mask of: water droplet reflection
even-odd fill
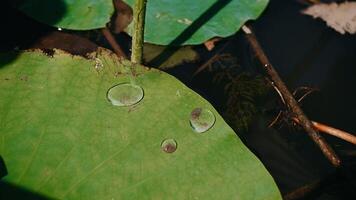
[[[110,102],[115,106],[130,106],[135,104],[142,100],[144,95],[143,89],[140,86],[129,83],[123,83],[114,86],[109,89],[107,93],[107,97]]]
[[[190,119],[190,123],[193,130],[199,133],[202,133],[207,131],[214,125],[215,121],[215,116],[210,110],[202,108],[196,108],[191,112]]]
[[[164,152],[168,153],[172,153],[176,151],[177,147],[177,142],[173,139],[165,139],[161,144],[161,148]]]
[[[96,58],[95,59],[95,69],[98,70],[102,69],[104,65],[103,64],[101,60],[102,59]]]

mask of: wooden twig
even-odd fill
[[[246,33],[246,37],[261,64],[263,64],[263,68],[266,72],[271,80],[271,84],[275,86],[282,95],[285,101],[288,108],[292,112],[293,117],[297,118],[301,125],[311,138],[319,147],[328,160],[335,166],[339,166],[341,162],[340,160],[332,148],[328,145],[323,137],[321,137],[319,133],[314,129],[312,124],[310,120],[306,116],[299,106],[297,102],[289,91],[268,59],[257,40],[251,29],[246,26],[243,26],[242,30]]]
[[[216,61],[217,58],[219,58],[219,54],[230,44],[232,39],[231,39],[228,41],[220,48],[215,52],[214,56],[213,56],[210,58],[194,72],[193,77],[200,73],[201,72],[205,69],[211,64]]]
[[[127,56],[122,49],[118,44],[115,39],[114,37],[108,28],[106,28],[106,27],[102,29],[102,32],[104,36],[109,43],[111,47],[112,47],[114,51],[117,55],[118,57],[123,58],[127,58]]]
[[[131,60],[133,63],[140,64],[142,63],[143,46],[144,34],[145,17],[146,9],[146,0],[136,0],[134,7],[134,14],[133,19],[134,27],[134,31],[132,35],[132,47]]]
[[[349,133],[345,131],[340,130],[318,122],[312,121],[311,122],[315,130],[334,136],[351,143],[356,145],[356,135],[354,134]],[[279,111],[278,115],[274,119],[267,127],[271,127],[277,123],[284,114],[285,116],[285,111]],[[300,102],[308,95],[312,92],[316,90],[317,89],[310,89],[304,87],[300,89],[308,89],[310,90],[297,100],[298,104]],[[276,86],[273,86],[275,90],[279,95],[283,103],[284,104],[286,103],[285,102],[281,92],[280,92]],[[295,118],[292,118],[294,122],[300,124],[297,118],[293,117]],[[298,90],[297,90],[293,92],[293,96],[295,97]]]
[[[219,57],[219,54],[218,53],[214,55],[207,61],[203,64],[193,73],[193,77],[195,76],[204,70],[210,65],[216,61]]]
[[[285,200],[294,200],[302,198],[306,196],[312,192],[314,190],[320,186],[320,182],[319,180],[312,183],[308,184],[296,189],[296,190],[290,192],[284,195],[283,198]]]
[[[307,91],[302,95],[302,96],[297,99],[298,104],[299,103],[306,97],[312,93],[316,91],[318,91],[318,89],[314,88],[304,87],[301,87],[297,88],[293,93],[293,95],[296,99],[298,91],[305,90]]]
[[[297,2],[302,3],[300,4],[311,5],[321,3],[320,0],[297,0]]]
[[[329,126],[321,123],[319,122],[311,121],[312,124],[314,128],[315,129],[321,132],[326,133],[333,136],[337,137],[353,144],[356,145],[356,136],[352,134],[346,132]],[[294,121],[299,124],[299,122],[297,118],[293,118]]]
[[[273,121],[270,123],[269,122],[268,128],[270,128],[276,124],[278,121],[279,123],[279,121],[281,117],[282,115],[283,117],[283,112],[281,111],[280,110],[277,116],[278,117],[275,117]]]

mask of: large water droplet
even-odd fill
[[[177,147],[177,142],[173,139],[165,139],[161,144],[161,148],[164,152],[168,153],[172,153],[176,151]]]
[[[123,83],[114,86],[109,89],[107,93],[107,97],[110,102],[115,106],[130,106],[135,104],[142,100],[144,95],[143,89],[140,86],[129,83]]]
[[[190,118],[190,122],[191,126],[196,132],[201,133],[205,132],[211,128],[214,125],[215,121],[215,116],[210,110],[202,108],[195,108],[191,113]]]

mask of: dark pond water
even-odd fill
[[[325,123],[352,133],[356,133],[356,109],[355,105],[356,99],[355,91],[356,81],[354,77],[356,73],[356,35],[342,35],[327,27],[325,23],[320,20],[315,20],[308,16],[301,15],[300,11],[306,7],[296,1],[272,0],[270,4],[259,20],[253,23],[253,27],[260,42],[271,62],[292,91],[301,86],[319,88],[318,92],[314,93],[303,101],[302,107],[308,116],[313,120]],[[334,169],[328,162],[306,134],[302,131],[294,128],[266,129],[266,116],[258,115],[247,133],[239,135],[244,141],[260,158],[272,174],[283,193],[290,191],[305,184],[321,179],[321,187],[305,199],[356,199],[356,150],[355,146],[333,137],[323,135],[344,162],[342,169]],[[215,107],[223,112],[224,106],[222,87],[212,83],[213,73],[205,72],[192,79],[193,66],[186,66],[179,69],[174,69],[170,71],[213,103]],[[254,56],[251,52],[242,34],[237,34],[235,45],[231,45],[226,51],[235,55],[243,70],[255,71],[256,66],[251,65]]]

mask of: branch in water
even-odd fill
[[[306,116],[299,106],[297,102],[289,91],[285,84],[281,79],[276,71],[268,59],[263,50],[258,42],[256,37],[250,28],[246,26],[243,26],[242,29],[245,33],[247,39],[256,55],[256,56],[263,66],[263,68],[268,75],[270,79],[270,83],[278,89],[282,96],[288,108],[292,112],[293,117],[297,118],[301,125],[308,134],[313,141],[317,144],[323,153],[334,166],[339,166],[341,162],[340,160],[334,151],[327,143],[323,137],[314,129],[312,123]]]

